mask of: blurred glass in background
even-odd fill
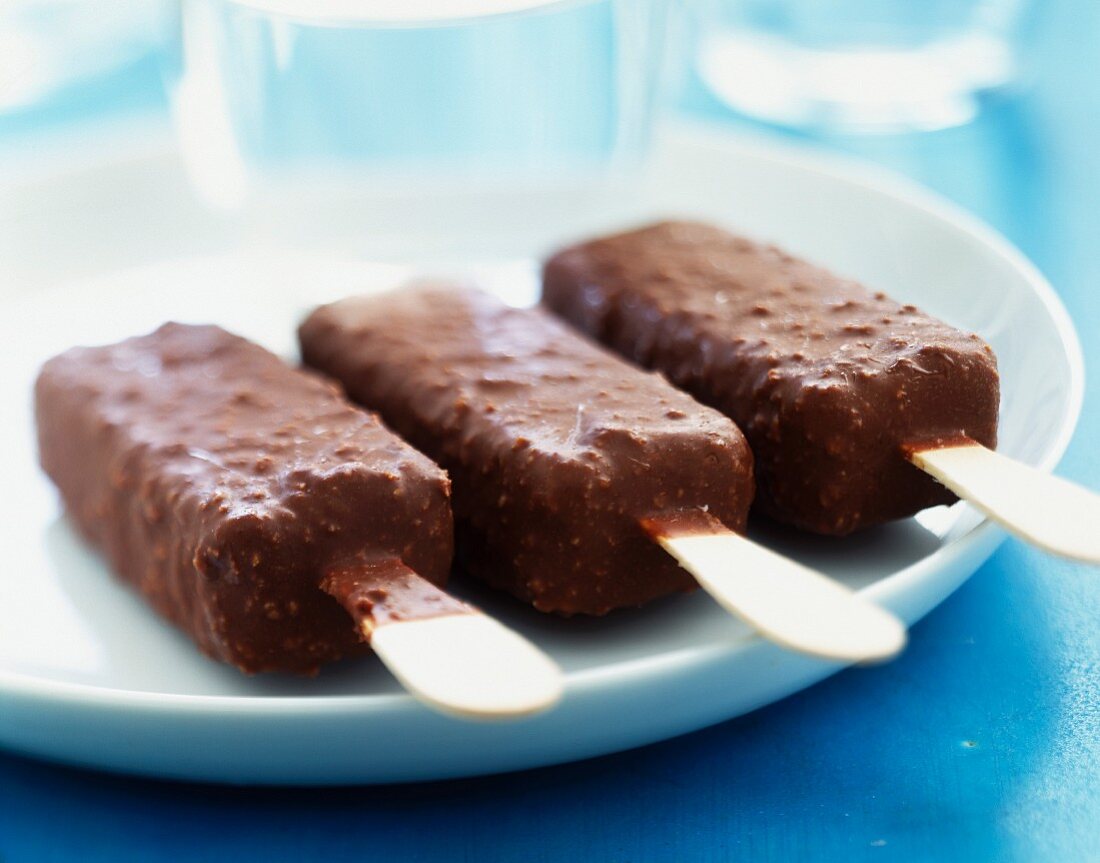
[[[60,91],[96,77],[106,75],[154,51],[159,45],[164,6],[161,0],[0,0],[0,113],[26,108],[49,98]]]
[[[1024,0],[693,0],[697,72],[711,92],[731,108],[755,118],[787,126],[829,131],[884,132],[939,129],[967,122],[977,114],[980,97],[1010,85],[1017,75],[1019,34]]]
[[[45,114],[21,111],[30,105],[67,104],[60,117],[110,111],[107,101],[125,102],[119,87],[150,87],[164,70],[180,147],[193,189],[248,241],[417,258],[474,250],[498,237],[522,249],[540,221],[581,230],[585,215],[627,205],[649,147],[667,77],[696,68],[685,95],[709,89],[726,105],[751,117],[813,132],[906,131],[947,127],[972,119],[985,94],[1003,90],[1017,80],[1026,0],[0,0],[0,120],[18,132]],[[129,64],[116,89],[90,87],[89,81]],[[426,249],[425,242],[453,235],[453,250]],[[530,219],[505,221],[519,198]],[[143,108],[162,106],[159,86]],[[704,98],[708,120],[723,113]]]
[[[532,190],[565,183],[586,183],[638,164],[647,147],[660,71],[661,41],[667,8],[665,0],[441,0],[415,4],[399,0],[183,0],[180,9],[178,53],[170,77],[173,108],[188,167],[197,186],[209,203],[230,208],[256,205],[283,207],[307,193],[316,207],[325,196],[345,198],[359,188],[375,195],[384,187],[398,192],[427,184],[473,184]]]

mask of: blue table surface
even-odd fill
[[[911,646],[900,660],[883,667],[849,671],[763,710],[677,740],[587,762],[486,779],[396,788],[265,790],[172,784],[112,777],[0,755],[0,861],[217,859],[588,860],[610,861],[767,859],[828,860],[1100,860],[1100,571],[1069,564],[1010,540],[963,588],[913,629]],[[1030,87],[990,105],[978,121],[964,128],[924,135],[820,140],[820,145],[865,157],[912,176],[981,215],[1020,246],[1054,282],[1081,333],[1089,369],[1100,368],[1100,72],[1100,3],[1086,0],[1045,4],[1036,18]],[[1092,377],[1078,433],[1058,472],[1100,489],[1100,388]],[[0,119],[0,144],[36,129],[72,121],[94,103],[86,93],[70,96],[63,109]],[[159,105],[153,85],[138,84],[111,110],[134,110]],[[681,100],[686,111],[721,118],[721,108],[696,85]]]

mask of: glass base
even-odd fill
[[[806,48],[766,34],[723,31],[701,37],[697,59],[699,75],[713,93],[732,109],[762,120],[791,127],[860,132],[891,132],[940,129],[966,123],[978,113],[978,96],[1006,85],[1014,75],[1013,58],[1006,42],[983,33],[972,33],[913,47],[902,48],[855,46],[831,50]]]

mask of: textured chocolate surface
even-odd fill
[[[472,608],[414,573],[399,560],[392,558],[365,563],[356,561],[349,567],[334,567],[328,571],[321,583],[321,588],[337,599],[345,610],[352,615],[359,627],[372,631],[378,627],[390,623],[472,612]]]
[[[318,586],[331,568],[397,557],[422,576],[442,585],[453,555],[448,481],[443,471],[382,426],[376,418],[348,404],[333,385],[287,365],[265,350],[215,327],[167,324],[152,334],[111,346],[73,349],[45,364],[36,383],[36,406],[41,463],[60,490],[72,520],[125,580],[133,584],[158,611],[188,633],[204,652],[248,672],[271,670],[311,672],[324,662],[368,651],[346,611]]]
[[[662,371],[673,382],[734,419],[747,436],[756,458],[757,507],[775,518],[815,532],[840,535],[955,500],[952,494],[903,459],[902,444],[968,436],[992,448],[996,442],[999,388],[995,357],[981,338],[957,330],[917,310],[768,246],[760,245],[709,225],[669,222],[567,248],[550,258],[544,266],[543,303],[566,320],[640,365]]]
[[[475,575],[549,612],[601,614],[619,606],[635,606],[671,592],[692,589],[695,581],[645,535],[638,519],[662,511],[704,507],[734,530],[743,530],[752,493],[751,458],[742,435],[728,419],[679,392],[660,377],[634,368],[570,330],[544,311],[511,309],[481,292],[442,286],[426,286],[390,295],[349,299],[317,310],[299,329],[304,361],[342,381],[351,397],[380,412],[387,423],[449,470],[453,483],[459,557]]]

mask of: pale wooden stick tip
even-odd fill
[[[908,447],[905,452],[911,462],[1015,535],[1050,552],[1087,563],[1100,564],[1100,495],[1064,479],[1040,471],[971,441],[949,446],[924,449]]]
[[[860,663],[884,661],[897,655],[907,643],[906,626],[892,614],[826,577],[728,530],[715,520],[708,527],[709,533],[660,534],[659,520],[647,519],[646,527],[654,538],[696,578],[701,586],[726,610],[745,621],[767,639],[787,648],[828,660]]]
[[[370,636],[372,647],[395,676],[410,693],[442,712],[469,719],[512,719],[535,714],[553,707],[563,694],[563,675],[557,665],[526,639],[480,612],[472,611],[406,621],[389,622],[375,628]]]

